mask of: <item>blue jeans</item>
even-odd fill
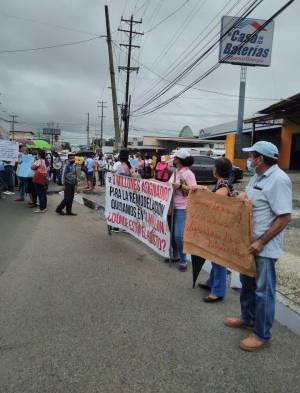
[[[276,276],[275,267],[276,259],[256,256],[255,258],[257,273],[257,277],[255,278],[249,277],[242,274],[240,276],[242,286],[240,298],[241,310],[241,318],[245,323],[254,327],[253,334],[263,341],[267,341],[271,339],[272,335],[272,326],[275,315],[276,280]]]
[[[173,216],[173,230],[172,239],[173,257],[176,259],[180,259],[180,264],[186,265],[187,263],[186,254],[183,253],[183,240],[185,224],[186,214],[186,210],[184,209],[174,209]]]
[[[227,269],[224,267],[212,262],[212,267],[209,280],[208,279],[207,284],[210,288],[210,293],[218,297],[224,297],[226,292],[227,273]]]

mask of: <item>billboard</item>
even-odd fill
[[[241,19],[237,17],[223,16],[221,23],[221,39],[220,43],[219,60],[220,63],[226,63],[250,66],[270,66],[274,28],[274,21],[273,21],[260,31],[256,31],[264,24],[264,20],[248,18]]]
[[[43,135],[61,135],[61,129],[55,128],[43,128]]]

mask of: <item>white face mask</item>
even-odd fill
[[[254,163],[254,160],[256,160],[260,157],[256,157],[258,158],[250,159],[250,163],[249,164],[250,170],[253,170],[255,173],[260,166],[261,166],[262,162],[261,162],[257,164]]]

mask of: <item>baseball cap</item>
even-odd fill
[[[180,149],[174,154],[174,158],[184,159],[191,156],[190,151],[188,149],[182,148]]]
[[[245,148],[241,149],[245,152],[256,152],[264,156],[275,159],[278,159],[279,154],[278,149],[273,143],[266,141],[260,141],[255,143],[252,147]]]
[[[68,157],[72,156],[76,156],[76,153],[72,152],[69,152],[68,155]]]

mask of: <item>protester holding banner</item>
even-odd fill
[[[196,186],[197,184],[195,176],[193,172],[188,168],[193,164],[193,158],[187,149],[182,148],[177,151],[174,157],[174,163],[176,170],[172,175],[169,182],[172,184],[174,192],[174,207],[172,220],[174,224],[170,226],[173,228],[172,237],[173,259],[179,262],[179,270],[184,273],[187,269],[187,259],[186,254],[183,253],[183,240],[186,216],[187,198],[188,193],[182,189],[183,185],[192,186]]]
[[[269,142],[261,141],[256,143],[251,147],[242,150],[249,153],[251,164],[256,173],[250,181],[246,189],[246,195],[253,204],[253,241],[249,250],[255,256],[255,260],[257,273],[255,278],[241,274],[241,280],[242,286],[240,298],[241,310],[241,316],[237,318],[225,318],[224,322],[227,326],[235,328],[253,327],[253,334],[240,342],[240,348],[247,351],[255,351],[264,347],[269,343],[272,335],[271,331],[275,314],[276,280],[275,264],[282,252],[283,244],[283,231],[291,220],[292,206],[292,185],[288,176],[278,167],[277,162],[279,153],[277,147]]]
[[[216,263],[212,262],[212,266],[209,279],[206,284],[206,288],[210,290],[210,294],[202,300],[208,303],[214,303],[223,300],[226,293],[226,289],[227,271],[226,267],[220,265]],[[217,183],[211,192],[227,197],[234,196],[234,189],[232,184],[230,180],[229,180],[232,173],[232,163],[226,158],[221,157],[215,160],[214,176],[217,178]],[[200,284],[201,287],[205,287],[205,285]]]

